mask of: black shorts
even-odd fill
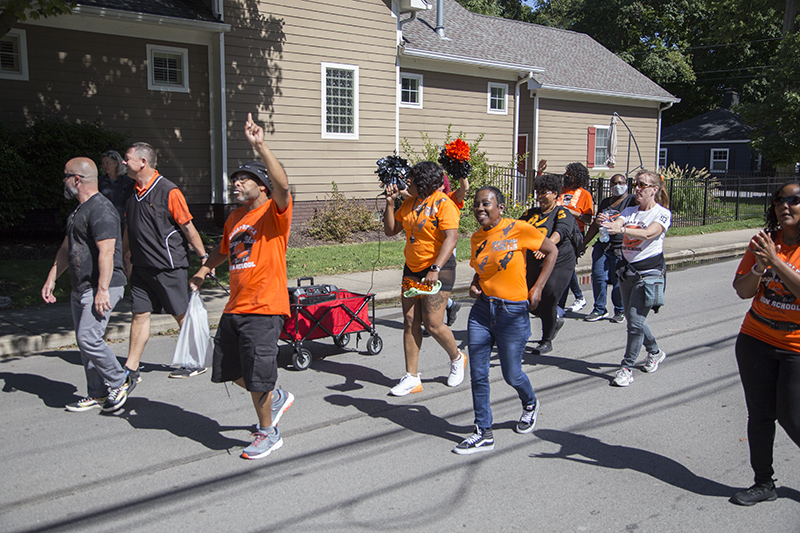
[[[455,281],[456,260],[454,255],[451,255],[450,257],[441,268],[439,272],[439,279],[442,283],[440,290],[450,292],[452,291]],[[422,280],[430,271],[430,267],[426,268],[419,272],[412,272],[406,263],[403,270],[403,277],[410,277],[416,280]]]
[[[215,343],[211,381],[217,383],[233,381],[243,378],[247,390],[253,392],[269,392],[274,389],[277,378],[278,339],[285,319],[283,315],[223,314],[220,320],[219,327],[214,339]]]
[[[150,312],[158,314],[167,313],[176,316],[182,315],[187,311],[189,300],[188,269],[163,270],[134,266],[130,279],[131,289],[131,310],[133,314]]]

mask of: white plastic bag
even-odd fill
[[[212,348],[207,311],[198,291],[192,291],[189,304],[179,336],[172,363],[173,366],[191,368],[206,368],[212,365]]]

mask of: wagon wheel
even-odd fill
[[[351,336],[349,333],[345,333],[338,336],[334,336],[333,339],[335,345],[340,348],[344,348],[350,342]]]
[[[383,341],[379,335],[376,334],[371,336],[367,342],[367,352],[371,355],[375,355],[381,352],[383,345]]]
[[[310,365],[312,360],[312,356],[310,351],[306,349],[302,348],[298,348],[292,357],[292,364],[296,370],[306,370]]]

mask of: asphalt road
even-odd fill
[[[469,385],[446,388],[447,357],[431,338],[425,338],[421,357],[424,391],[398,399],[386,394],[403,372],[400,308],[379,309],[376,322],[385,345],[381,355],[366,356],[364,340],[341,351],[328,338],[305,345],[318,357],[307,372],[281,368],[279,384],[297,396],[295,404],[280,421],[285,446],[261,461],[245,461],[238,457],[255,420],[249,396],[236,387],[211,384],[208,375],[182,380],[166,379],[176,337],[152,337],[146,349],[144,379],[119,414],[67,413],[62,407],[86,391],[78,351],[68,350],[0,360],[0,472],[0,531],[327,531],[507,531],[780,532],[800,531],[800,474],[797,449],[779,428],[775,450],[779,500],[744,509],[727,502],[732,493],[751,484],[745,428],[746,414],[732,347],[748,303],[738,300],[730,286],[736,262],[726,262],[669,273],[666,308],[648,320],[668,357],[654,375],[635,370],[635,382],[625,390],[609,386],[625,343],[625,325],[568,320],[547,356],[526,355],[525,367],[543,404],[535,432],[519,436],[511,430],[522,410],[515,392],[502,381],[499,366],[491,370],[496,450],[468,456],[452,455],[451,448],[471,432],[472,412]],[[453,327],[459,342],[466,345],[467,304]],[[128,344],[116,343],[112,348],[122,357]],[[541,331],[534,320],[534,341]]]

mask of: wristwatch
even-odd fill
[[[432,264],[429,268],[430,271],[433,272],[439,272],[441,269],[438,265],[434,264]]]
[[[209,256],[209,254],[207,253],[201,256],[199,256],[201,260],[207,259]]]

